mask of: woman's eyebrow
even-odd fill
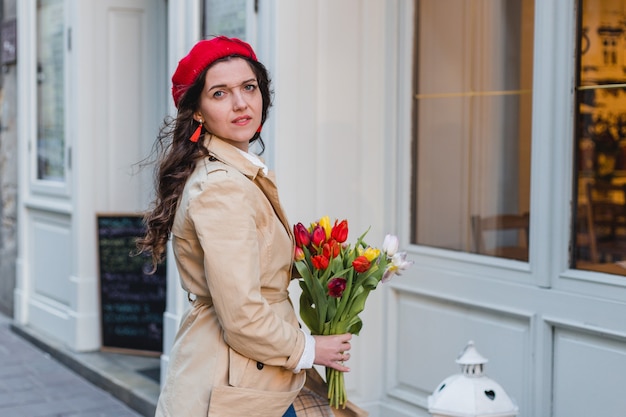
[[[253,82],[257,82],[256,78],[251,78],[249,79],[244,81],[237,85],[233,86],[234,87],[235,87],[247,84]],[[229,88],[228,85],[224,84],[216,84],[218,85],[214,85],[209,88],[208,91],[210,91],[217,88]]]

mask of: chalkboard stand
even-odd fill
[[[122,214],[100,213],[96,215],[97,223],[99,280],[99,294],[101,322],[102,351],[153,356],[158,356],[162,353],[163,333],[163,316],[166,298],[166,264],[159,265],[154,275],[149,273],[152,267],[151,257],[143,255],[132,255],[136,250],[136,239],[144,234],[143,216],[136,214]]]

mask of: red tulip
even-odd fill
[[[329,259],[322,255],[316,255],[312,257],[311,256],[311,261],[314,267],[319,270],[323,270],[327,268],[329,264]]]
[[[326,239],[326,235],[324,230],[322,226],[316,225],[311,234],[311,240],[313,244],[317,247],[319,247],[324,243]]]
[[[339,242],[338,242],[333,239],[331,239],[331,240],[323,245],[322,250],[322,254],[328,258],[330,259],[334,258],[338,256],[341,250],[341,246]]]
[[[330,259],[331,257],[332,259],[331,247],[329,243],[325,243],[322,247],[322,255]]]
[[[335,298],[340,298],[344,292],[346,288],[346,278],[334,278],[329,281],[327,286],[328,290],[328,295]]]
[[[352,263],[352,265],[357,273],[362,273],[366,271],[370,268],[371,263],[370,262],[365,256],[361,255],[362,256],[358,256]]]
[[[342,220],[339,224],[336,220],[331,232],[331,235],[337,242],[342,243],[346,241],[348,236],[348,224],[347,220]]]
[[[297,223],[299,224],[294,225],[294,235],[297,246],[301,248],[309,246],[310,242],[311,242],[310,235],[306,227],[301,223]]]

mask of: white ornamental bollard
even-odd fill
[[[518,412],[518,408],[500,385],[486,376],[483,372],[483,365],[489,361],[477,352],[473,340],[469,342],[456,361],[461,367],[461,373],[453,375],[443,380],[428,399],[429,412],[435,417],[515,417]]]

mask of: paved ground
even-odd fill
[[[106,391],[95,386],[46,353],[36,347],[24,338],[12,331],[10,327],[11,320],[0,313],[0,416],[5,417],[139,417],[143,415],[134,411],[125,404],[111,395]]]

